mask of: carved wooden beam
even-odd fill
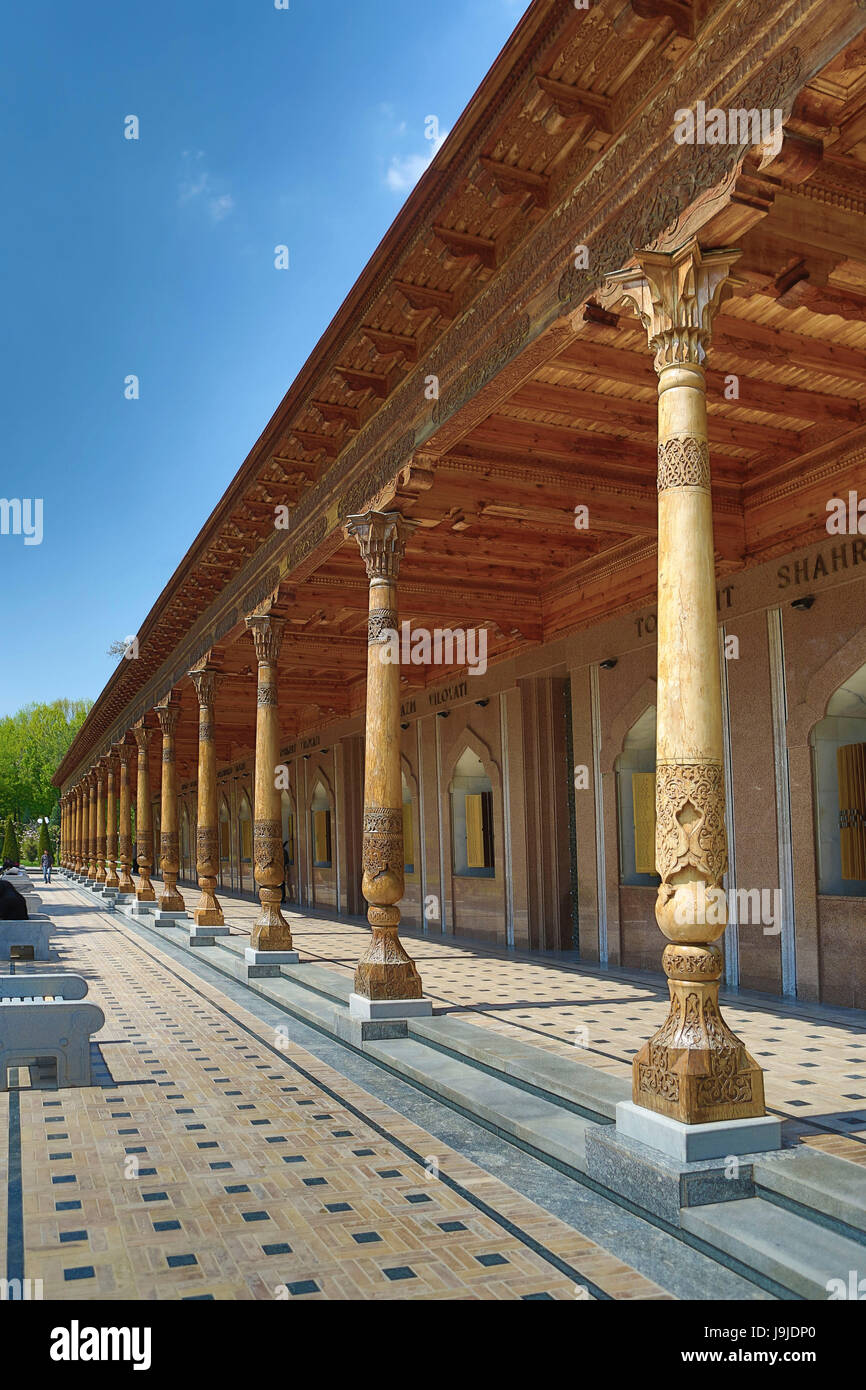
[[[544,177],[531,171],[517,168],[487,156],[480,156],[481,166],[492,176],[498,190],[504,195],[530,196],[535,207],[544,210],[549,206],[549,181]]]
[[[293,428],[291,432],[302,448],[309,452],[323,452],[331,458],[336,458],[339,454],[342,446],[339,440],[334,436]]]
[[[449,320],[455,318],[457,311],[456,297],[453,292],[396,280],[392,284],[392,288],[400,292],[414,312],[425,312],[434,309],[444,318]]]
[[[417,340],[413,337],[364,326],[362,332],[372,343],[377,353],[381,356],[388,356],[401,355],[407,362],[416,363],[418,355],[418,347]]]
[[[595,125],[605,133],[611,133],[614,128],[613,108],[611,99],[549,77],[536,75],[535,81],[542,92],[551,99],[559,115],[566,119],[590,117]]]
[[[462,259],[477,257],[481,264],[492,271],[496,268],[496,243],[490,239],[445,227],[440,224],[434,224],[433,232],[455,258]]]
[[[387,397],[391,388],[391,377],[382,374],[369,372],[349,367],[337,366],[335,370],[344,380],[351,390],[361,392],[369,390],[376,396],[383,399]]]

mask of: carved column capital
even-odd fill
[[[284,621],[266,612],[255,612],[245,618],[245,624],[253,639],[257,659],[260,664],[275,665],[280,653]]]
[[[189,674],[195,688],[200,708],[212,709],[214,703],[217,690],[223,679],[223,673],[215,667],[207,665],[202,667],[191,670]]]
[[[397,579],[407,540],[418,525],[416,521],[405,518],[399,511],[382,512],[369,511],[364,514],[349,516],[345,523],[348,535],[356,537],[369,579]]]
[[[156,706],[154,710],[163,736],[172,736],[176,729],[180,714],[180,703],[170,700]]]
[[[607,309],[625,300],[634,306],[647,333],[657,373],[672,365],[703,366],[716,312],[736,283],[730,272],[742,252],[734,248],[702,251],[695,237],[673,252],[640,251],[636,253],[637,266],[620,270],[609,277],[601,297]]]
[[[132,733],[138,749],[139,754],[143,753],[147,754],[154,731],[151,727],[143,724],[138,724],[133,726]]]
[[[113,754],[120,765],[128,768],[135,754],[134,748],[129,744],[122,742],[113,746]]]

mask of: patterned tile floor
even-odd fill
[[[668,993],[654,981],[625,971],[601,971],[563,959],[514,953],[443,937],[404,933],[434,1008],[625,1077],[630,1075],[630,1060],[664,1019]],[[725,1016],[764,1070],[767,1107],[790,1118],[803,1142],[866,1165],[866,1033],[863,1013],[723,993]],[[292,932],[301,957],[351,973],[367,939],[367,927],[359,920],[340,921],[294,912],[290,905]],[[237,931],[248,932],[258,909],[253,902],[226,894],[223,899],[227,922]],[[199,894],[186,888],[186,902],[193,907]]]
[[[45,908],[56,915],[61,968],[83,973],[107,1020],[97,1039],[101,1062],[90,1089],[21,1089],[0,1096],[0,1178],[21,1159],[21,1201],[12,1196],[0,1219],[0,1237],[7,1276],[41,1280],[48,1299],[570,1299],[658,1299],[671,1295],[586,1236],[527,1199],[299,1046],[281,1038],[252,1013],[195,973],[144,944],[124,922],[89,909],[71,887],[58,880],[45,893]],[[347,957],[362,931],[314,922],[303,929],[301,947],[337,944]],[[436,990],[459,989],[447,972],[459,968],[445,948],[429,943],[430,982]],[[488,979],[472,993],[477,1008],[497,969],[483,961]],[[20,1155],[5,1148],[20,1116]],[[427,1172],[433,1155],[439,1178]]]

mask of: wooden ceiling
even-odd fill
[[[437,343],[487,286],[508,283],[502,269],[692,54],[728,21],[731,4],[602,3],[572,15],[552,0],[536,0],[397,220],[202,532],[141,627],[139,661],[121,662],[56,777],[61,784],[113,735],[204,615],[236,588],[239,607],[213,651],[227,673],[218,704],[218,756],[227,762],[252,751],[255,719],[255,654],[240,617],[246,572],[275,548],[274,508],[333,507],[327,528],[282,581],[278,609],[287,620],[280,666],[280,717],[285,740],[363,708],[367,586],[357,547],[335,526],[341,464],[416,380],[418,392],[438,364]],[[644,332],[637,320],[609,311],[601,288],[552,333],[542,334],[444,416],[376,504],[397,506],[420,521],[401,570],[401,616],[418,626],[486,626],[491,662],[651,599],[655,589],[656,382]],[[826,499],[855,482],[856,467],[841,462],[831,485],[827,468],[866,438],[862,403],[866,359],[866,36],[860,33],[802,88],[788,120],[783,151],[771,165],[752,152],[720,199],[699,199],[668,233],[668,244],[696,231],[704,245],[739,245],[738,288],[716,320],[707,376],[717,563],[722,574],[807,543],[823,533]],[[174,683],[185,704],[177,736],[181,777],[195,775],[196,717],[190,682],[180,673]],[[409,667],[403,673],[406,692],[447,677],[447,670]],[[589,507],[589,530],[574,527],[577,505]]]

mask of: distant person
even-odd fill
[[[51,883],[51,877],[52,860],[49,852],[46,850],[42,852],[41,860],[41,864],[43,875],[43,879],[44,883]]]
[[[0,920],[28,920],[28,913],[25,899],[8,879],[0,878]]]
[[[287,887],[289,879],[290,860],[289,847],[288,841],[283,841],[283,860],[284,874],[281,889],[281,903],[286,902],[287,892]]]

